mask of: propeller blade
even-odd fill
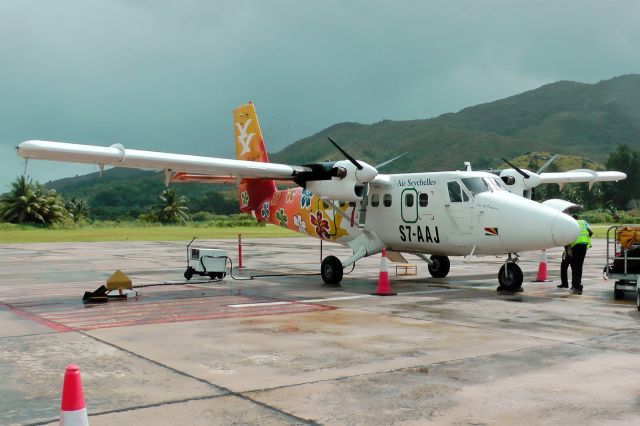
[[[349,160],[358,170],[362,170],[363,166],[356,160],[352,157],[345,151],[335,142],[329,137],[328,136],[328,140],[343,154],[345,158]]]
[[[530,176],[522,170],[513,164],[503,157],[502,160],[514,169],[525,178],[528,179]]]
[[[402,157],[408,153],[409,152],[405,152],[405,153],[399,155],[394,158],[391,159],[375,166],[376,170],[377,169],[384,166],[389,164],[394,161]]]
[[[552,164],[555,159],[557,158],[558,154],[555,154],[540,167],[536,173],[539,174],[545,170],[548,166]]]

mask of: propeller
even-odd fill
[[[514,169],[526,179],[530,178],[529,174],[528,174],[521,169],[510,162],[505,158],[503,156],[502,160]]]
[[[356,160],[344,150],[334,141],[333,141],[329,136],[328,139],[344,156],[347,159],[359,170],[363,170],[363,166]]]
[[[374,167],[377,169],[387,165],[396,160],[402,157],[408,153],[409,152],[405,152],[391,159],[377,165]]]
[[[539,174],[543,172],[548,166],[552,164],[554,160],[558,157],[558,154],[555,154],[540,167],[536,173],[537,174]]]

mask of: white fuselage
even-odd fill
[[[347,235],[337,241],[347,244],[363,232],[374,233],[384,246],[397,251],[443,255],[498,254],[550,248],[568,244],[578,236],[578,226],[573,218],[563,213],[506,191],[500,179],[488,172],[443,172],[388,175],[388,180],[383,184],[372,184],[368,196],[368,204],[364,231],[353,227]],[[356,224],[360,214],[356,211]]]

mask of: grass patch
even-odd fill
[[[0,225],[0,243],[62,242],[132,241],[156,241],[189,240],[195,235],[200,239],[236,239],[238,234],[242,234],[243,238],[272,238],[301,236],[301,234],[273,225],[262,226],[234,227],[218,227],[197,225],[175,226],[150,225],[145,226],[125,223],[108,226],[102,224],[95,226],[89,225],[73,228],[61,228],[57,229],[49,228],[4,224]]]

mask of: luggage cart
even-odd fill
[[[604,275],[608,278],[614,280],[614,299],[619,300],[624,298],[626,292],[634,292],[635,294],[637,308],[640,312],[640,290],[637,284],[640,277],[640,226],[636,225],[615,225],[608,228],[606,236],[606,265],[604,271]]]

